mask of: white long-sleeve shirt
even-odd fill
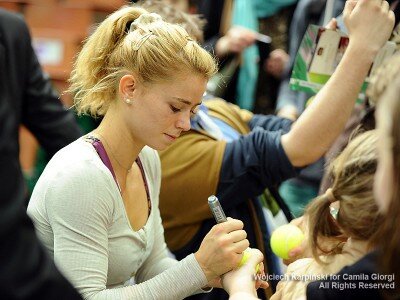
[[[54,259],[57,266],[79,291],[85,299],[180,299],[194,293],[207,284],[206,278],[193,254],[178,262],[168,256],[160,214],[158,206],[161,174],[160,162],[157,152],[146,146],[139,155],[146,175],[152,206],[150,215],[144,227],[137,231],[133,230],[128,219],[120,192],[110,172],[103,163],[92,145],[81,138],[58,152],[49,162],[34,189],[28,208],[28,214],[33,219],[38,236]],[[136,284],[129,284],[133,277]]]

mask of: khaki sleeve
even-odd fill
[[[242,120],[246,123],[250,122],[254,114],[248,110],[242,109],[238,106],[230,103],[229,105],[231,106],[236,113],[240,116]]]
[[[177,141],[165,150],[160,152],[162,171],[162,178],[160,198],[160,209],[168,245],[172,249],[188,239],[196,233],[202,221],[213,217],[207,204],[207,199],[210,195],[215,194],[218,185],[222,160],[226,143],[225,141],[216,141],[207,136],[194,132],[190,132],[177,139]]]

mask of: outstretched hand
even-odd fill
[[[369,50],[374,57],[376,54],[389,38],[393,30],[395,19],[394,12],[390,9],[389,2],[380,0],[366,0],[350,1],[348,0],[343,11],[344,22],[348,30],[350,41],[349,46],[354,46],[365,51]]]
[[[247,293],[253,296],[256,296],[256,289],[261,288],[265,289],[269,286],[267,282],[261,279],[265,278],[264,267],[263,262],[263,254],[257,249],[249,249],[250,252],[250,256],[246,263],[241,267],[233,270],[229,272],[222,276],[222,286],[231,296],[236,293]],[[255,271],[258,264],[259,266],[259,271],[256,275]]]
[[[255,43],[256,37],[256,32],[253,31],[246,28],[237,26],[234,26],[229,29],[227,33],[217,41],[215,52],[218,57],[222,57],[229,54],[234,53],[238,54],[245,50],[248,47]]]

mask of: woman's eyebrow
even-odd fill
[[[192,102],[189,101],[185,99],[177,97],[172,97],[175,99],[183,103],[188,105],[192,105]],[[194,105],[195,106],[197,106],[202,104],[202,101],[200,101],[200,102]]]

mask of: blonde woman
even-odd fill
[[[104,117],[99,127],[88,136],[82,137],[57,153],[47,166],[36,186],[27,211],[34,221],[37,233],[60,269],[86,299],[180,299],[197,292],[206,285],[218,285],[219,276],[235,268],[249,244],[241,221],[232,219],[225,223],[214,226],[204,239],[198,251],[179,262],[168,257],[158,205],[161,174],[159,158],[155,149],[161,150],[168,146],[183,132],[190,129],[190,116],[195,113],[201,102],[208,78],[215,72],[215,63],[212,57],[188,36],[187,32],[179,26],[166,23],[157,15],[135,7],[125,7],[111,15],[101,24],[86,42],[76,61],[71,78],[71,91],[75,92],[75,105],[78,112]],[[185,211],[182,207],[175,207],[184,215]]]

